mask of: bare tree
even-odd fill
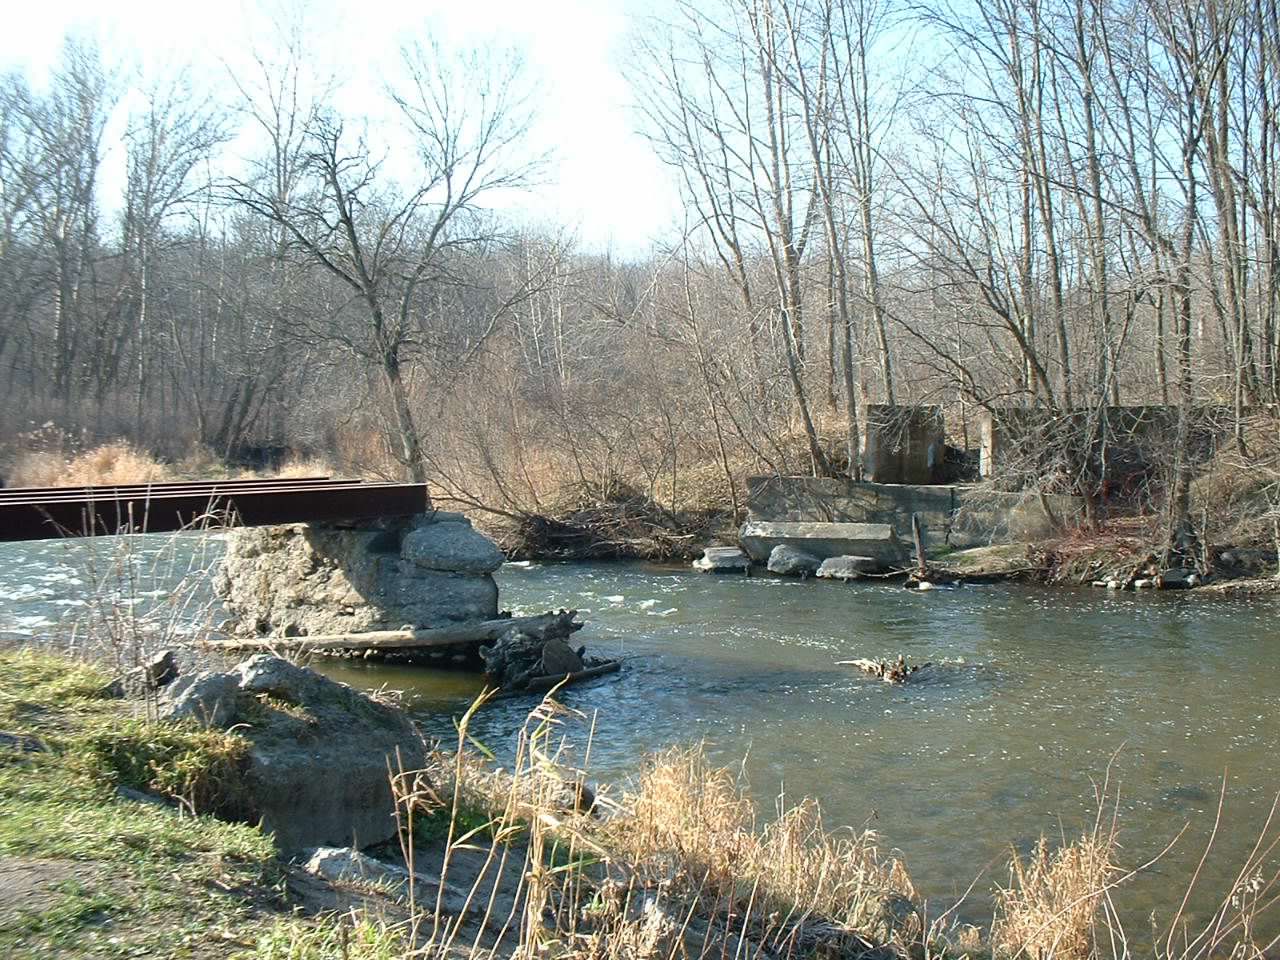
[[[457,256],[493,243],[498,235],[481,205],[491,193],[526,185],[537,168],[536,160],[518,155],[531,118],[522,90],[519,62],[511,57],[496,60],[477,53],[450,59],[436,45],[405,50],[406,89],[390,96],[415,141],[417,167],[412,187],[396,190],[384,162],[363,138],[351,136],[342,120],[328,113],[315,116],[305,131],[306,152],[297,189],[282,194],[277,184],[238,180],[230,185],[234,200],[280,226],[289,247],[345,285],[353,299],[314,334],[341,345],[379,372],[389,397],[399,458],[415,482],[427,479],[421,429],[413,411],[406,367],[431,325],[431,293],[453,282]],[[353,309],[361,318],[354,326],[340,323]]]

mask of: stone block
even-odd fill
[[[720,546],[704,548],[703,556],[693,562],[692,568],[701,572],[719,573],[734,572],[747,572],[751,564],[751,558],[739,547]]]
[[[844,555],[869,556],[886,565],[897,563],[905,556],[905,548],[890,524],[872,523],[839,523],[747,521],[740,530],[739,539],[752,559],[762,563],[767,561],[775,547],[786,544],[820,559]]]

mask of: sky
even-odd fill
[[[235,93],[227,74],[247,69],[252,48],[270,47],[272,14],[300,8],[316,59],[336,73],[343,113],[361,112],[362,105],[378,103],[405,41],[432,35],[445,44],[510,46],[520,52],[537,89],[533,148],[552,157],[542,183],[523,196],[503,200],[513,214],[574,230],[584,249],[626,256],[643,254],[654,239],[670,234],[680,218],[676,182],[638,132],[639,118],[624,74],[630,38],[652,6],[641,0],[367,0],[356,3],[333,0],[203,3],[174,0],[57,0],[41,3],[4,0],[6,30],[0,32],[0,70],[21,70],[39,87],[68,32],[96,39],[106,61],[127,63],[130,76],[152,76],[190,63],[196,84],[229,101]],[[102,178],[104,195],[123,180],[122,121],[108,128],[108,149]]]

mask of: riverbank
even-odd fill
[[[504,773],[461,749],[454,755],[435,754],[422,775],[393,777],[402,837],[372,850],[378,861],[335,850],[324,866],[284,861],[258,826],[218,821],[206,813],[222,781],[234,774],[254,735],[144,719],[144,705],[103,696],[106,674],[55,655],[24,650],[0,654],[0,931],[0,951],[11,957],[123,956],[289,958],[469,957],[492,951],[579,957],[663,956],[680,943],[689,956],[720,955],[729,941],[749,940],[755,955],[784,947],[799,956],[908,947],[924,933],[906,873],[894,858],[882,858],[870,833],[842,839],[824,833],[816,804],[806,800],[769,828],[759,829],[739,783],[693,748],[656,756],[631,793],[571,789],[573,768],[554,734],[575,719],[569,711],[544,703],[525,725],[520,754]],[[419,892],[391,881],[418,875]]]
[[[0,948],[13,957],[159,956],[297,960],[526,955],[583,958],[717,957],[746,950],[753,957],[1036,957],[1075,960],[1113,956],[1107,935],[1118,921],[1103,908],[1124,877],[1105,787],[1096,825],[1069,843],[1042,843],[1015,860],[1007,883],[997,888],[995,922],[983,931],[929,910],[902,864],[876,832],[827,832],[816,801],[783,802],[775,819],[759,823],[739,774],[712,764],[700,747],[670,749],[649,759],[639,777],[624,789],[582,789],[588,744],[573,752],[562,738],[593,726],[585,716],[546,702],[524,724],[514,760],[500,769],[466,749],[471,711],[461,719],[457,753],[435,753],[422,777],[400,780],[396,793],[403,816],[401,841],[372,849],[376,861],[343,854],[358,870],[307,869],[277,857],[269,837],[252,825],[222,822],[190,809],[230,769],[244,744],[243,736],[142,719],[139,703],[102,698],[103,673],[57,656],[18,650],[0,658],[0,922]],[[1239,890],[1224,898],[1223,915],[1211,917],[1223,955],[1263,955],[1261,909],[1272,887],[1260,878],[1242,905]],[[416,894],[402,883],[406,867],[423,878]],[[1189,950],[1160,955],[1182,960],[1202,955]]]

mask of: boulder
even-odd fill
[[[321,847],[303,853],[307,857],[302,868],[309,873],[334,883],[360,881],[375,883],[388,882],[397,886],[407,880],[408,871],[403,868],[387,864],[349,847]]]
[[[100,693],[106,698],[121,698],[127,696],[139,696],[151,693],[172,682],[178,675],[178,669],[173,650],[163,650],[149,657],[145,661],[109,683]]]
[[[322,847],[302,852],[304,870],[331,883],[356,883],[376,884],[389,894],[399,897],[407,894],[411,875],[415,881],[421,897],[425,891],[429,895],[423,899],[433,899],[440,894],[442,911],[453,916],[460,916],[482,905],[483,899],[478,903],[465,891],[446,886],[444,890],[440,892],[440,879],[420,872],[412,872],[401,866],[383,862],[349,847]]]
[[[805,577],[815,575],[822,561],[806,552],[786,544],[781,544],[772,550],[768,559],[767,568],[770,572],[781,575]]]
[[[239,689],[238,679],[234,674],[205,671],[190,677],[184,678],[171,685],[165,692],[167,700],[161,713],[165,718],[175,720],[190,720],[208,728],[223,729],[229,726],[236,712]]]
[[[1159,578],[1160,586],[1164,589],[1190,589],[1201,584],[1201,579],[1199,575],[1194,569],[1184,568],[1173,568],[1162,573]]]
[[[405,535],[400,551],[402,558],[420,567],[432,570],[468,574],[489,574],[498,569],[505,561],[505,556],[493,541],[473,529],[469,520],[458,514],[436,514],[431,522],[424,522]]]
[[[836,579],[845,581],[858,579],[867,574],[877,572],[882,568],[874,558],[862,556],[843,555],[824,559],[816,571],[816,577],[827,579]]]
[[[742,526],[739,536],[743,547],[754,561],[765,563],[776,546],[789,545],[819,559],[847,555],[871,557],[886,567],[901,562],[907,553],[905,545],[898,539],[892,526],[886,523],[845,523],[774,521],[750,520]]]
[[[1235,547],[1223,550],[1219,556],[1219,564],[1252,573],[1275,572],[1277,561],[1276,551],[1262,548]]]
[[[702,572],[716,573],[735,572],[748,572],[751,565],[751,558],[741,548],[729,546],[715,546],[704,548],[702,557],[694,561],[692,565],[693,569]]]
[[[203,673],[177,689],[161,716],[190,719],[211,727],[235,727],[250,743],[248,762],[237,790],[235,817],[261,823],[285,854],[310,847],[375,844],[395,837],[394,803],[387,768],[418,769],[426,763],[423,740],[404,714],[350,687],[276,657],[259,654],[226,673]]]

